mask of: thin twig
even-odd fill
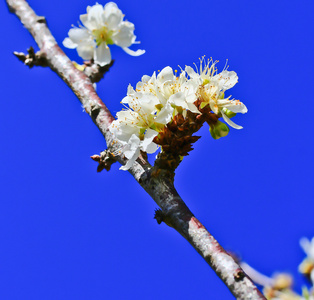
[[[214,238],[194,216],[185,204],[175,189],[172,181],[162,176],[162,171],[159,175],[151,173],[152,167],[142,155],[129,170],[129,171],[160,207],[167,223],[181,234],[197,251],[213,269],[222,280],[237,299],[265,299],[251,280],[229,254],[227,254]],[[60,48],[49,30],[43,17],[38,17],[35,13],[24,0],[6,0],[10,10],[17,15],[23,24],[30,32],[40,48],[40,53],[44,54],[50,68],[58,74],[68,85],[82,103],[86,111],[91,117],[105,138],[110,151],[120,146],[118,144],[112,145],[113,137],[107,128],[114,119],[105,105],[98,96],[94,89],[91,81],[85,73],[77,69]],[[116,160],[124,164],[126,160],[117,155]]]

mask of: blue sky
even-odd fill
[[[297,272],[297,267],[304,255],[298,244],[301,236],[314,237],[313,164],[313,49],[313,17],[314,5],[312,1],[188,1],[122,1],[116,2],[128,19],[135,24],[135,33],[147,53],[140,57],[130,57],[116,46],[111,49],[115,64],[96,90],[114,115],[121,109],[120,101],[126,94],[128,83],[135,85],[144,74],[150,75],[168,65],[174,68],[198,63],[198,58],[204,55],[220,61],[217,67],[222,70],[227,59],[231,70],[237,71],[239,83],[230,91],[233,97],[244,102],[248,108],[248,114],[235,116],[235,121],[243,126],[242,130],[231,129],[228,136],[217,141],[212,139],[205,125],[201,131],[202,138],[195,144],[195,150],[182,162],[176,173],[175,186],[192,211],[225,248],[239,254],[246,262],[268,276],[277,271],[291,272],[296,278],[295,288],[298,292],[305,282]],[[16,17],[8,13],[5,3],[1,2],[2,71],[1,76],[2,99],[0,165],[0,299],[189,299],[233,299],[228,290],[190,245],[178,234],[164,224],[158,226],[153,217],[156,205],[127,172],[119,171],[118,163],[108,172],[96,173],[97,164],[90,159],[91,155],[100,153],[106,147],[104,139],[68,87],[48,68],[27,69],[12,55],[12,51],[24,51],[35,43]],[[47,1],[31,0],[30,4],[38,14],[46,16],[50,29],[60,45],[70,28],[93,2],[85,1]],[[80,62],[74,50],[64,49],[71,59]]]

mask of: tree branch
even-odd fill
[[[161,215],[159,212],[159,221],[164,221],[180,233],[197,251],[213,269],[222,280],[237,299],[265,299],[251,280],[229,254],[227,254],[214,238],[195,217],[178,194],[174,187],[173,182],[164,176],[164,172],[152,172],[152,167],[142,155],[129,170],[132,175],[162,209]],[[114,119],[114,118],[96,93],[91,80],[85,73],[77,69],[71,61],[60,48],[48,28],[44,17],[38,17],[35,13],[24,0],[7,0],[10,11],[16,14],[24,25],[32,35],[40,48],[40,58],[44,60],[47,65],[63,79],[72,90],[81,102],[85,109],[106,139],[109,151],[112,152],[122,146],[117,143],[113,144],[113,137],[107,128]],[[121,163],[124,164],[126,160],[119,156],[114,158]]]

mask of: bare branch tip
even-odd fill
[[[40,66],[45,67],[49,65],[45,56],[41,51],[35,52],[34,48],[31,45],[31,47],[27,49],[28,54],[24,54],[23,52],[13,52],[14,55],[21,61],[30,68],[31,68],[34,66]]]

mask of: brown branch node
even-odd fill
[[[159,225],[163,222],[164,218],[164,214],[161,209],[155,209],[154,219],[156,219],[156,220]]]
[[[85,61],[83,66],[84,68],[84,73],[88,76],[92,83],[95,83],[100,81],[104,76],[104,74],[108,72],[113,65],[114,64],[114,60],[111,60],[111,62],[109,64],[102,67],[100,65],[96,64],[95,64],[93,60],[89,61]]]
[[[166,172],[165,177],[170,179],[173,184],[174,181],[175,171],[185,156],[189,155],[189,151],[193,150],[193,144],[201,137],[192,135],[197,132],[203,125],[206,122],[211,125],[217,123],[219,116],[211,112],[209,105],[201,109],[201,100],[198,100],[194,103],[202,114],[194,113],[188,110],[185,116],[180,113],[174,116],[173,120],[169,123],[160,131],[158,136],[153,139],[155,143],[161,146],[162,150],[158,155],[154,165],[154,169],[151,176],[157,176],[160,174],[160,170],[164,170]]]
[[[172,225],[171,225],[169,216],[160,209],[155,209],[154,219],[156,219],[156,220],[159,225],[163,222],[169,226],[170,227],[172,227]]]
[[[110,170],[112,164],[116,162],[116,158],[115,157],[109,150],[106,150],[102,152],[101,151],[100,155],[94,155],[90,157],[95,161],[99,163],[98,167],[97,168],[97,172],[101,172],[104,168],[105,169],[108,171]]]
[[[41,51],[35,52],[32,46],[31,48],[27,49],[28,54],[24,54],[23,52],[13,52],[14,55],[21,61],[30,68],[31,68],[34,66],[38,66],[47,67],[48,65],[47,59],[46,59],[45,55]]]
[[[38,16],[36,21],[39,23],[43,23],[47,24],[46,18],[43,16]]]
[[[234,276],[235,281],[238,282],[244,279],[245,278],[245,274],[242,269],[239,268],[236,272]]]

